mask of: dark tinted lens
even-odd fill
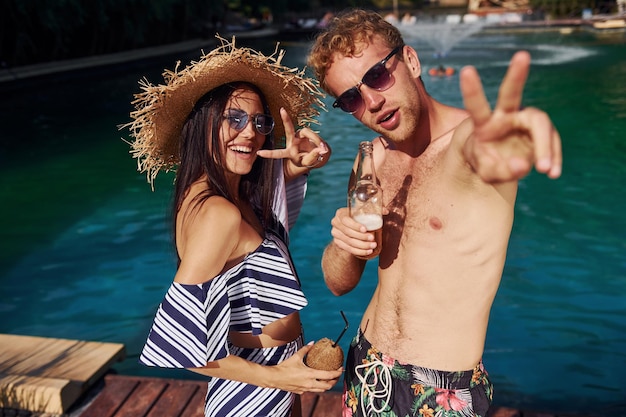
[[[242,110],[236,109],[229,109],[225,116],[228,121],[231,128],[237,131],[240,131],[244,129],[248,121],[248,114]]]
[[[374,89],[379,90],[386,88],[388,84],[391,79],[391,75],[386,68],[384,63],[378,63],[371,68],[362,78],[363,83],[369,87]]]
[[[265,135],[270,134],[274,127],[274,120],[272,116],[264,114],[257,114],[254,119],[255,127],[257,131],[261,134]]]
[[[243,130],[246,126],[250,117],[252,117],[253,125],[257,132],[263,135],[268,135],[274,129],[274,120],[272,116],[264,114],[257,114],[253,116],[249,116],[246,112],[240,109],[228,109],[224,117],[228,120],[230,128],[231,128],[239,132]]]
[[[385,66],[387,61],[401,49],[401,47],[396,47],[389,55],[369,69],[364,75],[361,82],[371,88],[380,91],[385,90],[390,87],[392,78],[390,73]],[[339,107],[344,111],[352,114],[356,112],[363,103],[363,101],[358,88],[360,84],[359,84],[340,95],[333,104],[333,107]]]
[[[357,88],[354,87],[341,94],[333,104],[333,107],[338,107],[342,110],[349,113],[353,113],[358,110],[362,103],[362,98]]]

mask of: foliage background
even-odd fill
[[[232,23],[239,18],[261,18],[264,11],[270,10],[277,22],[292,14],[312,14],[320,18],[324,11],[353,6],[364,7],[376,7],[392,2],[383,0],[364,1],[348,0],[232,0],[227,1],[187,0],[0,0],[0,61],[8,67],[109,53],[182,41],[207,36],[217,23]],[[420,4],[421,0],[403,0],[403,4],[414,6]]]
[[[319,18],[327,11],[336,11],[348,7],[359,7],[390,11],[394,5],[402,12],[408,11],[413,12],[424,9],[436,12],[439,0],[0,0],[0,63],[4,68],[111,53],[183,41],[200,37],[211,37],[218,25],[246,22],[253,18],[260,22],[271,12],[273,24],[280,25],[299,16]],[[553,18],[579,16],[583,9],[588,8],[601,12],[609,12],[615,8],[615,0],[529,0],[531,7],[543,16]],[[494,6],[501,4],[503,0],[485,0]]]

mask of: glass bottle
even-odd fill
[[[373,143],[368,141],[362,141],[359,146],[359,156],[354,185],[348,192],[348,206],[350,216],[366,227],[367,231],[373,233],[377,245],[372,254],[359,258],[366,259],[370,259],[379,255],[382,247],[383,203],[382,188],[378,185],[376,177],[373,156]]]

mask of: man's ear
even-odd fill
[[[407,67],[411,72],[415,79],[421,75],[421,64],[417,53],[413,47],[406,45],[403,48],[403,58]]]

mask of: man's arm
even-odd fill
[[[356,287],[360,280],[365,266],[366,261],[359,259],[347,252],[339,248],[333,241],[325,248],[322,258],[322,268],[326,285],[333,294],[338,296],[346,294]]]
[[[348,208],[341,208],[336,211],[335,217],[331,220],[333,241],[326,247],[322,259],[322,267],[326,284],[333,294],[342,295],[352,290],[358,283],[365,267],[366,261],[355,256],[366,256],[372,253],[375,243],[371,232],[367,232],[365,227],[350,217]]]

